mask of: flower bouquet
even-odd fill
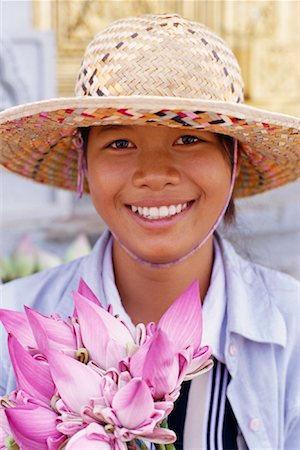
[[[8,334],[8,347],[18,389],[1,398],[0,419],[0,449],[21,450],[81,450],[85,449],[120,450],[148,449],[151,444],[160,449],[175,449],[176,434],[167,428],[167,419],[180,393],[181,383],[209,370],[212,366],[211,349],[207,346],[201,348],[202,322],[198,282],[194,282],[170,307],[157,324],[138,324],[133,331],[113,313],[111,305],[106,310],[82,279],[77,292],[73,292],[74,302],[74,315],[65,320],[56,314],[47,317],[32,309],[25,307],[25,313],[0,309],[0,318]]]

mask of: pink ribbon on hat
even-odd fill
[[[73,148],[77,151],[78,155],[78,164],[77,185],[77,197],[78,199],[82,198],[83,193],[84,189],[84,182],[85,176],[87,172],[87,168],[86,157],[84,149],[84,142],[82,138],[81,133],[78,131],[76,135],[74,136],[73,141]]]

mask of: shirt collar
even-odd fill
[[[226,301],[225,278],[222,258],[220,248],[218,241],[214,238],[214,263],[209,287],[203,303],[203,333],[201,345],[210,345],[212,349],[212,354],[220,361],[225,362],[224,351],[224,338],[225,334],[224,329],[224,318],[226,310]]]

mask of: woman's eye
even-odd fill
[[[109,147],[111,147],[115,149],[123,149],[132,148],[133,146],[133,144],[129,141],[125,139],[120,139],[113,141],[110,145],[109,143]]]
[[[186,145],[193,144],[200,141],[200,139],[198,137],[190,135],[183,135],[185,136],[181,136],[176,142],[176,144],[181,144]]]

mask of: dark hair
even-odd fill
[[[223,146],[225,151],[226,156],[227,156],[232,169],[233,169],[234,159],[234,139],[230,136],[220,134],[219,137],[220,142]],[[224,224],[229,225],[234,224],[236,220],[235,205],[233,198],[231,197],[227,208],[224,215]],[[88,139],[89,135],[90,127],[83,127],[78,129],[81,133],[84,144],[84,152],[86,157]]]
[[[86,155],[88,140],[90,129],[90,127],[80,127],[78,130],[81,134],[83,140],[84,146],[84,151],[85,155]]]
[[[219,137],[220,142],[223,146],[225,151],[225,155],[226,155],[229,161],[231,168],[231,170],[233,170],[234,160],[234,140],[235,139],[230,136],[220,134]],[[226,210],[224,214],[224,218],[223,218],[225,225],[230,225],[235,224],[236,220],[236,212],[234,200],[232,195]]]

